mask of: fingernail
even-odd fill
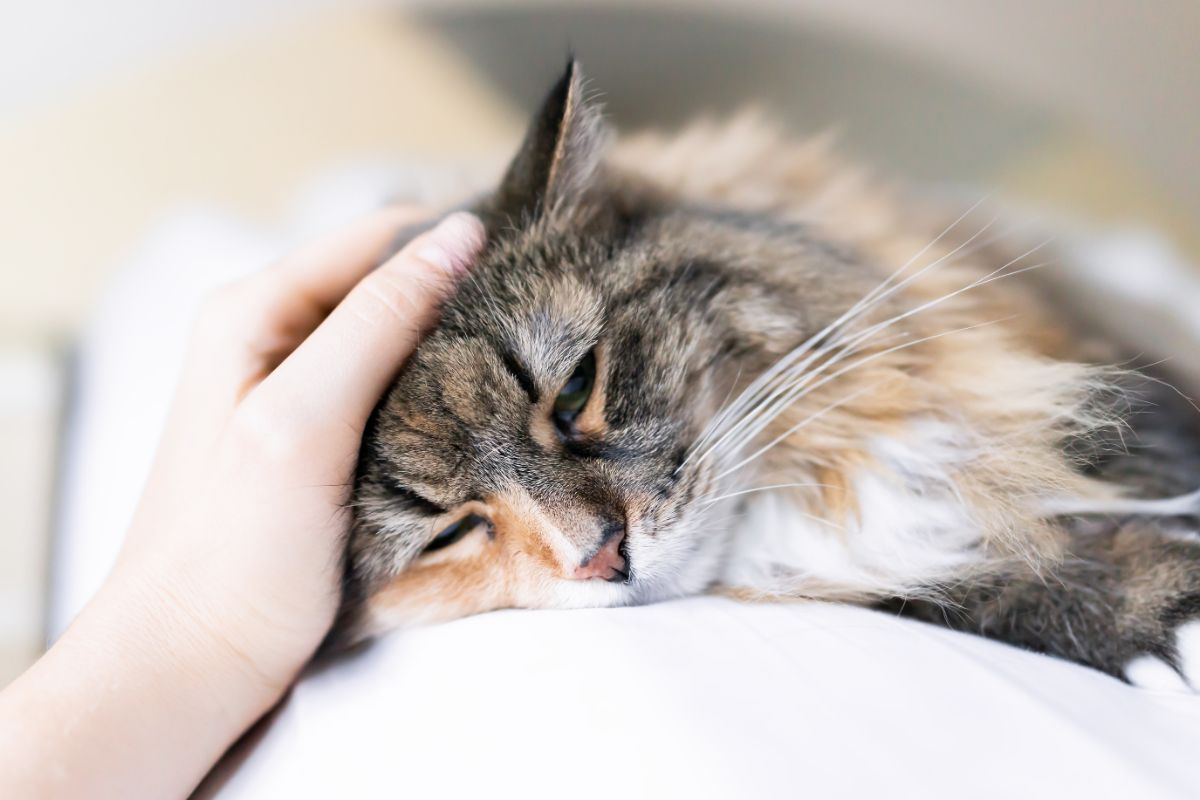
[[[484,243],[485,235],[482,223],[475,215],[465,212],[455,212],[444,219],[426,235],[426,240],[415,255],[420,259],[433,264],[451,273],[463,273],[469,269]]]

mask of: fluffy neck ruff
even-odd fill
[[[968,264],[922,274],[905,284],[903,267],[881,282],[882,291],[847,312],[752,383],[718,417],[707,435],[726,501],[745,506],[720,582],[754,595],[786,595],[862,601],[891,596],[937,596],[941,586],[1023,563],[1039,571],[1063,555],[1062,531],[1048,520],[1047,510],[1064,497],[1090,502],[1114,495],[1112,489],[1083,477],[1070,444],[1118,421],[1097,398],[1113,393],[1115,372],[1050,356],[1047,343],[1029,335],[1028,299],[1019,288],[994,287],[987,266]]]

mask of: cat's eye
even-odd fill
[[[469,514],[441,531],[438,535],[434,537],[424,549],[422,553],[428,553],[443,549],[459,541],[479,526],[488,523],[484,518],[474,514]]]
[[[554,420],[560,428],[569,427],[587,404],[594,386],[596,370],[596,362],[594,351],[589,351],[575,368],[572,374],[561,388],[554,402],[553,411]]]

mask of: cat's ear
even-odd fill
[[[546,209],[577,199],[585,192],[598,170],[608,135],[608,129],[599,104],[587,98],[584,78],[577,62],[572,57],[563,74],[547,94],[531,123],[521,147],[510,164],[493,199],[491,211],[511,221],[529,219]]]

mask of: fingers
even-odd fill
[[[307,337],[346,294],[386,256],[400,229],[426,217],[426,212],[416,207],[394,207],[379,210],[343,229],[312,242],[258,273],[226,286],[212,294],[201,311],[190,347],[189,371],[202,373],[204,386],[220,387],[218,394],[238,400]]]
[[[324,313],[336,306],[358,282],[378,265],[402,228],[428,216],[422,209],[411,207],[391,207],[374,212],[346,228],[316,241],[279,261],[262,274],[268,291],[292,298],[301,297]]]
[[[331,421],[341,421],[361,430],[368,416],[416,344],[421,333],[434,323],[437,306],[482,249],[484,242],[484,227],[474,215],[456,212],[357,283],[309,337],[252,392],[245,402],[262,406],[269,415],[283,415],[292,423],[326,428]]]

